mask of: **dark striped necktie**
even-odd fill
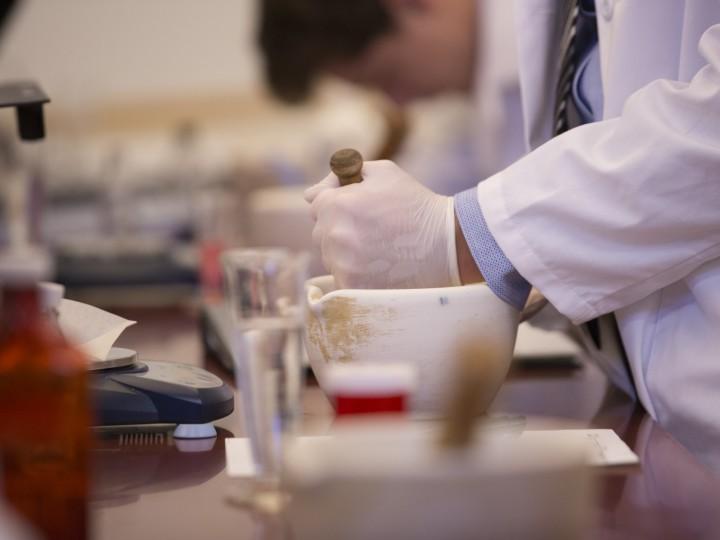
[[[556,94],[553,133],[558,135],[572,128],[577,117],[573,118],[572,112],[573,106],[573,97],[572,88],[579,61],[578,46],[577,47],[578,20],[580,11],[579,0],[569,0],[566,13],[560,49],[561,53],[561,59],[558,82],[556,88]]]

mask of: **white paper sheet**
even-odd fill
[[[249,439],[245,438],[225,438],[226,458],[226,469],[227,473],[230,477],[247,478],[255,476],[255,468]]]
[[[91,358],[104,360],[115,342],[126,328],[136,323],[90,305],[70,300],[62,299],[58,306],[58,322],[63,335],[84,351]]]
[[[607,429],[574,429],[570,430],[530,430],[522,432],[519,436],[524,442],[541,445],[544,443],[563,444],[574,447],[581,445],[587,446],[589,453],[589,464],[593,466],[606,466],[631,465],[639,463],[639,458],[613,430]],[[226,446],[226,454],[227,474],[231,477],[248,478],[254,476],[255,470],[250,444],[248,438],[229,438],[225,440]],[[301,437],[301,439],[325,439],[330,436],[317,436],[315,437]]]
[[[600,466],[630,465],[639,463],[639,458],[612,429],[600,429],[574,430],[550,430],[528,431],[523,432],[520,437],[529,442],[542,442],[551,438],[553,442],[566,442],[570,444],[585,443],[590,451],[589,461],[591,465]]]
[[[572,341],[568,336],[561,332],[557,331],[549,331],[532,326],[527,323],[522,323],[518,328],[513,357],[525,360],[532,359],[546,360],[549,358],[560,358],[577,356],[581,352],[579,346]]]
[[[252,450],[249,438],[225,438],[226,458],[226,469],[227,473],[230,477],[245,478],[255,477],[256,469],[252,454]],[[297,438],[296,443],[306,441],[311,442],[329,438],[325,434],[318,436],[302,436]]]

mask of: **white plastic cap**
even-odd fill
[[[380,396],[399,393],[409,395],[415,390],[417,379],[415,369],[410,365],[406,364],[356,363],[332,364],[327,366],[324,375],[326,390],[330,395],[345,395]]]
[[[40,282],[38,286],[40,293],[42,309],[47,312],[58,309],[60,303],[64,296],[65,291],[65,287],[61,284],[50,282]]]
[[[35,283],[46,280],[51,276],[53,269],[53,263],[49,253],[41,249],[32,247],[25,247],[21,249],[12,249],[0,252],[0,284],[6,284],[19,285]]]

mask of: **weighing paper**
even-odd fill
[[[639,463],[639,458],[612,429],[570,429],[568,430],[530,430],[522,432],[517,438],[523,439],[523,443],[541,445],[548,443],[577,447],[582,445],[588,448],[588,464],[594,466],[606,466],[631,465]],[[225,440],[227,473],[231,477],[237,477],[248,478],[254,476],[255,470],[249,438],[229,438]],[[300,439],[313,439],[326,438],[330,436],[318,436],[314,437],[301,437]]]
[[[90,305],[71,300],[63,299],[58,306],[58,322],[62,333],[92,359],[105,360],[112,346],[126,328],[135,324],[135,321],[128,320]]]
[[[248,438],[225,438],[226,458],[226,470],[229,477],[248,478],[255,477],[256,469],[252,454],[251,444]],[[298,437],[296,441],[301,443],[307,440],[314,441],[320,439],[327,439],[329,436],[322,435],[320,436],[308,436]]]
[[[518,328],[515,346],[513,356],[524,360],[531,359],[545,360],[549,359],[575,357],[581,352],[579,346],[572,341],[568,336],[561,332],[557,331],[550,331],[535,327],[527,323],[522,323]]]
[[[246,478],[255,476],[255,468],[249,439],[245,438],[225,438],[226,458],[226,469],[229,476]]]
[[[568,430],[550,430],[524,431],[519,437],[530,443],[536,442],[541,443],[548,441],[561,444],[565,442],[569,444],[585,444],[589,451],[589,464],[596,466],[630,465],[639,463],[639,458],[613,430],[609,429],[572,429]]]

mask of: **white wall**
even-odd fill
[[[18,77],[31,77],[40,80],[56,104],[64,109],[102,102],[191,92],[245,90],[256,85],[259,79],[258,63],[254,49],[255,0],[22,0],[0,46],[0,80]]]
[[[37,78],[46,89],[54,103],[48,109],[50,142],[56,141],[60,132],[56,114],[59,110],[82,125],[83,115],[95,106],[111,103],[156,101],[165,97],[232,96],[247,97],[254,114],[232,122],[212,141],[231,159],[272,159],[296,164],[314,180],[327,172],[327,158],[337,147],[354,146],[371,155],[385,129],[375,106],[353,90],[330,85],[313,104],[295,110],[268,104],[257,90],[261,83],[259,58],[255,49],[257,0],[18,0],[20,5],[0,45],[0,81],[18,77]],[[437,191],[450,192],[474,177],[466,172],[467,158],[458,159],[458,138],[463,137],[468,110],[441,104],[414,112],[414,135],[408,143],[402,164]],[[73,139],[74,161],[81,161],[77,154],[88,150]],[[140,138],[122,144],[137,144],[148,154],[150,145]],[[8,111],[0,119],[13,120]],[[93,137],[94,147],[103,142]],[[174,125],[167,125],[168,138]]]

